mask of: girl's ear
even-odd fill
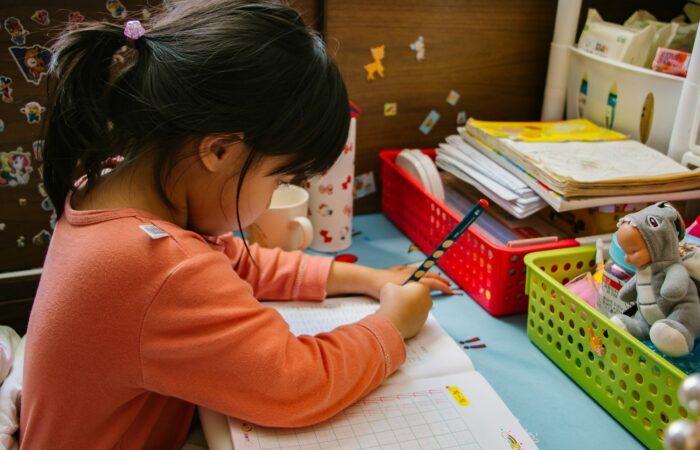
[[[206,170],[213,172],[217,172],[225,168],[230,167],[231,158],[239,155],[244,154],[245,146],[242,132],[231,136],[223,136],[209,135],[202,138],[199,144],[198,153],[199,158]]]

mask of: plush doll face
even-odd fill
[[[651,257],[647,246],[641,234],[637,228],[627,223],[623,223],[619,228],[617,234],[618,242],[625,254],[624,258],[627,263],[638,269],[650,263],[651,261]]]

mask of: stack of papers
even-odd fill
[[[462,138],[482,155],[517,177],[538,194],[557,211],[562,211],[606,205],[700,198],[700,170],[691,171],[665,155],[639,142],[627,139],[624,135],[597,126],[586,120],[578,120],[546,123],[530,122],[486,122],[471,120],[460,132]]]
[[[547,206],[546,202],[541,198],[523,181],[480,152],[457,135],[447,137],[446,142],[441,144],[437,150],[436,162],[439,167],[474,187],[513,216],[519,218],[523,218],[533,214]]]

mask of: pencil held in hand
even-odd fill
[[[430,253],[426,259],[406,281],[404,284],[414,281],[419,281],[437,262],[454,243],[468,228],[483,212],[489,205],[487,200],[481,198],[457,225],[453,229],[441,243]]]

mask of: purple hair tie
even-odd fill
[[[139,39],[145,34],[145,30],[141,24],[139,20],[131,20],[126,22],[123,34],[128,38],[134,41]]]

